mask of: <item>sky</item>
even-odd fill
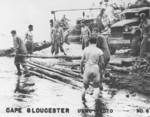
[[[52,10],[71,9],[79,9],[95,7],[99,7],[99,2],[102,0],[0,0],[0,41],[1,41],[0,45],[0,49],[4,47],[8,47],[12,46],[12,38],[10,34],[10,31],[14,29],[21,38],[24,38],[25,33],[28,29],[28,24],[33,24],[34,28],[33,34],[34,36],[34,40],[35,42],[45,40],[50,40],[50,27],[49,20],[54,16],[50,14]],[[56,14],[57,19],[61,19],[64,14],[65,14],[68,19],[73,20],[69,23],[74,23],[77,18],[82,17],[82,11],[77,12],[73,11],[75,12],[60,12]],[[85,14],[92,14],[92,12],[86,10]],[[134,0],[128,0],[131,1],[136,1]],[[118,1],[122,1],[120,0],[115,0]]]

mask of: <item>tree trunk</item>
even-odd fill
[[[143,68],[147,66],[148,65],[140,65],[127,67],[119,67],[111,65],[107,65],[109,66],[107,68],[111,69],[113,71],[124,73],[129,73],[133,71],[134,70]]]
[[[66,62],[59,62],[55,64],[58,65],[71,67],[69,66],[73,67],[71,66],[75,67],[80,66],[80,63],[74,62],[68,62],[64,61]]]
[[[73,85],[67,84],[65,83],[53,78],[47,76],[43,74],[41,74],[35,71],[30,70],[30,73],[41,78],[42,78],[46,79],[55,83],[58,83],[65,86],[66,85],[73,87],[72,86]],[[77,86],[74,86],[74,88],[79,89],[77,90],[81,90],[82,89]]]
[[[59,58],[68,59],[81,59],[81,56],[72,56],[62,55],[58,56],[60,55],[50,56],[45,56],[31,55],[24,55],[20,54],[19,56],[22,56],[36,58],[40,58],[45,59],[52,58],[61,59]]]
[[[129,73],[129,69],[126,68],[128,67],[119,67],[111,65],[109,65],[108,68],[109,68],[113,71],[124,73]]]
[[[40,68],[32,67],[33,70],[37,72],[45,75],[58,80],[67,84],[71,84],[73,86],[80,88],[82,88],[82,83],[77,81],[76,80],[69,77],[63,76],[59,74],[51,72],[48,71]]]
[[[44,62],[39,62],[39,61],[31,61],[37,64],[36,65],[41,65],[41,66],[44,66],[47,67],[50,71],[57,72],[57,73],[64,73],[62,75],[64,74],[70,77],[75,77],[79,79],[82,79],[82,76],[79,71],[76,70],[74,71],[75,70],[67,69],[67,68],[58,68],[58,67],[57,68],[53,66],[49,65],[47,63],[44,63]],[[76,72],[75,71],[76,71]],[[77,73],[78,72],[78,73]]]
[[[41,78],[43,78],[51,81],[55,83],[59,83],[60,84],[65,85],[65,83],[61,82],[60,81],[49,77],[45,75],[39,73],[35,71],[30,70],[30,73]]]
[[[41,64],[40,63],[36,64],[31,62],[27,62],[32,65],[40,68],[46,70],[57,73],[61,75],[68,76],[68,77],[72,77],[72,76],[63,72],[50,68],[44,67],[46,66],[41,66]],[[39,66],[39,64],[40,64],[40,65]]]

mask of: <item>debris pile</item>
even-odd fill
[[[116,63],[113,62],[109,64],[108,69],[110,71],[109,76],[103,81],[110,85],[110,87],[116,88],[119,89],[128,89],[128,90],[140,93],[147,95],[150,95],[150,84],[149,86],[150,80],[150,57],[144,58],[144,59],[139,57],[137,58],[129,58],[125,59],[120,62],[116,62]]]

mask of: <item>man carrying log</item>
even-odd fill
[[[26,57],[24,56],[19,56],[19,54],[26,55],[27,53],[26,47],[25,47],[24,43],[21,38],[20,38],[16,35],[16,31],[14,29],[13,31],[12,29],[11,34],[13,38],[13,42],[15,53],[15,58],[14,62],[18,71],[17,74],[17,75],[21,75],[22,73],[21,74],[20,63],[25,70],[25,71],[24,74],[25,72],[25,77],[31,76],[30,75],[26,65]]]
[[[60,27],[58,22],[55,22],[55,24],[53,28],[51,30],[51,37],[52,45],[51,52],[53,55],[54,51],[56,56],[59,52],[59,47],[60,49],[60,51],[64,53],[65,56],[66,54],[63,48],[63,41],[64,35],[63,37],[64,33],[63,35],[63,29]]]
[[[83,55],[81,61],[81,72],[83,75],[83,79],[84,85],[82,95],[82,100],[85,101],[86,101],[85,96],[86,91],[88,88],[91,81],[93,83],[93,87],[95,88],[99,88],[99,93],[96,98],[97,100],[98,96],[102,96],[99,94],[101,94],[100,90],[102,89],[102,81],[100,73],[101,69],[103,69],[104,66],[103,53],[101,49],[97,48],[95,44],[96,44],[96,39],[94,38],[90,38],[89,43],[90,41],[90,43],[89,47],[85,48],[83,52]],[[85,68],[84,65],[84,60],[85,62]]]
[[[104,54],[103,55],[104,60],[105,64],[105,68],[109,62],[110,58],[110,51],[108,45],[107,40],[104,36],[99,33],[99,29],[97,28],[93,28],[92,32],[92,36],[93,34],[94,38],[98,39],[97,40],[96,46],[102,50]]]
[[[81,24],[82,25],[80,38],[82,43],[82,49],[83,51],[85,47],[88,47],[89,43],[89,39],[91,35],[91,32],[89,28],[85,25],[85,21],[83,20]]]
[[[33,34],[32,33],[33,29],[33,25],[29,25],[28,28],[29,29],[27,33],[25,35],[25,45],[28,53],[31,54],[33,53]]]

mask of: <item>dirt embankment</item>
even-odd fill
[[[110,77],[107,77],[104,79],[104,82],[110,86],[112,88],[122,89],[126,89],[130,91],[131,93],[133,92],[137,92],[146,95],[150,95],[150,74],[149,67],[150,65],[148,61],[149,59],[148,60],[144,59],[134,58],[132,61],[129,57],[130,61],[126,62],[126,67],[125,64],[123,65],[124,62],[122,62],[128,58],[120,58],[121,61],[119,65],[118,57],[117,63],[115,67],[111,67],[114,68],[109,71],[111,72],[108,72],[108,76]],[[114,57],[113,59],[115,59]],[[107,76],[107,74],[105,75]],[[111,62],[110,63],[111,65]]]
[[[107,84],[112,88],[122,89],[126,89],[132,92],[136,92],[147,95],[150,95],[150,78],[146,77],[141,76],[143,75],[137,74],[129,75],[117,73],[113,73],[113,77],[108,78],[104,79],[104,82]]]

